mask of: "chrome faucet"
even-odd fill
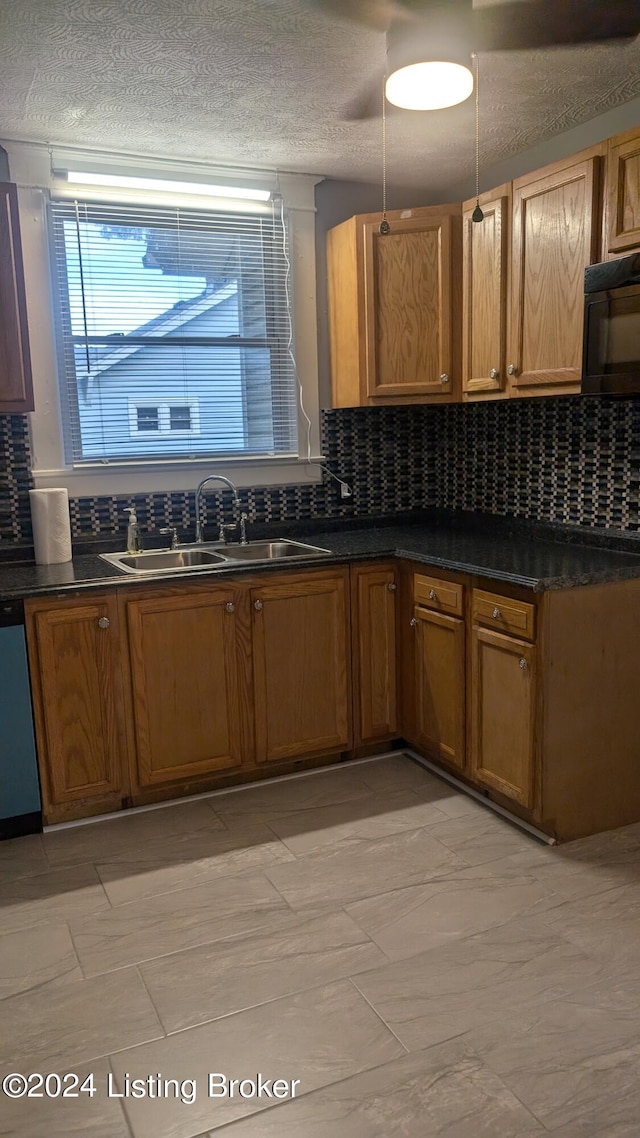
[[[212,475],[204,478],[197,487],[195,493],[196,532],[195,537],[196,543],[200,544],[203,540],[203,527],[201,519],[201,504],[202,494],[206,485],[219,480],[233,492],[234,508],[239,514],[240,538],[242,545],[247,543],[245,528],[247,515],[240,511],[240,497],[236,487],[227,477],[220,475]],[[221,523],[219,533],[219,541],[226,542],[225,526]]]

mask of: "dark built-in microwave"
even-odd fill
[[[640,253],[587,267],[585,271],[585,303],[582,388],[582,393],[619,395],[640,394]]]

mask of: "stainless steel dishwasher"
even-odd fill
[[[41,803],[25,635],[23,606],[21,601],[0,603],[0,840],[42,831]]]

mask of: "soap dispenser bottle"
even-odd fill
[[[141,548],[140,541],[140,537],[138,523],[135,508],[130,507],[125,509],[129,516],[127,531],[127,553],[132,554],[139,552]]]

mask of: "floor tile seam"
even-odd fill
[[[123,1099],[118,1099],[118,1104],[120,1111],[120,1113],[126,1127],[127,1133],[131,1138],[136,1138],[133,1128],[126,1111]],[[111,1059],[111,1055],[116,1053],[111,1052],[106,1057],[107,1062],[113,1081],[116,1082],[116,1076]]]
[[[169,844],[203,834],[224,836],[231,835],[232,831],[227,828],[201,826],[193,830],[187,829],[167,835],[161,835],[145,841],[144,836],[131,844],[131,849],[126,842],[117,851],[118,857],[124,860],[128,857],[144,857],[150,846],[155,846],[162,850]],[[97,853],[91,850],[85,855],[79,855],[77,860],[54,862],[48,859],[50,870],[56,872],[75,869],[82,866],[103,864],[109,860],[109,849]]]
[[[138,969],[147,964],[196,949],[219,944],[232,939],[260,932],[261,926],[256,926],[239,933],[229,934],[212,940],[198,941],[194,943],[157,956],[152,956],[118,965],[114,967],[91,973],[84,978],[88,980],[133,968]],[[276,912],[283,912],[279,908]]]
[[[564,905],[571,905],[578,904],[584,901],[588,901],[595,897],[602,897],[614,891],[626,887],[624,886],[633,883],[628,881],[622,884],[609,885],[602,889],[597,888],[587,894],[580,895],[569,898],[565,897],[548,905],[545,912],[552,913]]]
[[[532,1108],[526,1104],[523,1100],[509,1084],[503,1075],[499,1073],[468,1039],[469,1030],[457,1037],[463,1042],[468,1051],[474,1055],[481,1066],[491,1073],[497,1080],[523,1108],[542,1128],[541,1134],[540,1138],[545,1138],[545,1135],[553,1133],[538,1116]]]
[[[161,1015],[141,972],[140,967],[136,964],[135,969],[138,979],[147,998],[152,1008],[160,1026],[163,1032],[163,1038],[167,1038],[169,1033]]]
[[[309,994],[342,984],[351,986],[364,1001],[368,1003],[347,975],[320,983],[297,991],[276,996],[261,1003],[226,1013],[221,1016],[169,1032],[161,1038],[168,1040],[174,1040],[181,1036],[209,1025],[223,1022],[259,1008],[267,1007],[283,1000],[291,1000],[297,997]],[[116,1052],[110,1052],[109,1054],[116,1054],[126,1050],[135,1050],[146,1045],[150,1042],[156,1042],[160,1039],[156,1039],[132,1045],[128,1048],[121,1048]],[[394,1035],[384,1022],[383,1025],[389,1033]],[[380,1016],[371,1008],[379,1021]]]
[[[187,885],[183,882],[167,889],[156,889],[153,893],[118,903],[114,903],[109,899],[106,886],[100,874],[100,864],[118,865],[112,862],[110,863],[95,863],[94,868],[109,903],[109,907],[114,910],[121,910],[130,905],[138,905],[142,902],[150,901],[157,897],[166,896],[176,893],[184,892],[185,888],[192,888],[253,874],[262,873],[264,867],[260,865],[241,867],[228,873],[218,873],[204,880]],[[293,860],[298,860],[294,856],[281,859],[275,858],[264,865],[269,868],[289,863]],[[175,865],[160,866],[157,871],[161,872],[164,868],[170,870],[176,866]],[[191,863],[187,861],[178,863],[180,867],[186,867]],[[232,850],[227,852],[233,853],[237,851]],[[238,847],[242,848],[254,848],[252,847]]]
[[[408,827],[382,836],[370,838],[356,838],[352,843],[347,838],[342,845],[338,845],[334,852],[311,851],[305,854],[294,854],[294,859],[302,864],[315,862],[328,861],[335,857],[356,852],[364,852],[363,847],[376,843],[380,843],[424,831],[427,835],[431,837],[449,853],[463,860],[458,852],[452,849],[434,835],[429,833],[431,826],[440,823],[429,823]],[[466,862],[454,868],[461,869],[474,867]]]
[[[364,1001],[382,1025],[393,1037],[402,1048],[405,1053],[410,1054],[409,1050],[406,1046],[399,1038],[395,1032],[357,985],[353,977],[349,977],[348,981],[360,997]]]

